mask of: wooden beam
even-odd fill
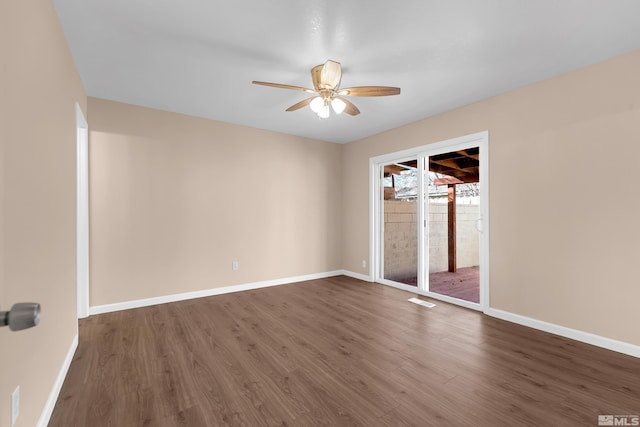
[[[479,182],[479,168],[467,171],[463,171],[454,169],[441,165],[437,163],[431,162],[429,166],[429,170],[433,172],[440,173],[446,175],[455,177],[459,179],[465,183]]]
[[[390,176],[394,174],[398,174],[404,169],[398,166],[394,165],[386,165],[388,166],[384,166],[384,176],[386,177]]]
[[[466,183],[479,182],[479,148],[472,148],[470,149],[445,153],[438,155],[429,157],[429,170],[435,172],[455,177]]]
[[[477,148],[472,148],[474,149],[470,149],[458,151],[458,153],[459,153],[465,156],[472,158],[476,160],[479,160],[479,149]]]
[[[437,158],[430,158],[431,162],[446,166],[452,169],[459,170],[464,170],[469,169],[478,168],[479,164],[477,160],[467,157],[460,157],[456,158],[441,159]]]
[[[397,164],[384,165],[384,178],[395,174],[399,175],[401,172],[413,169],[417,169],[417,160],[412,160],[414,161],[409,161]]]
[[[395,200],[395,189],[392,187],[384,187],[384,200]]]
[[[447,177],[438,178],[434,180],[434,185],[439,186],[443,185],[456,184],[461,184],[465,183],[457,178],[449,176],[445,176]]]
[[[449,184],[448,187],[448,272],[457,272],[456,253],[456,184]]]

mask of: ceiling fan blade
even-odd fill
[[[311,93],[315,93],[317,92],[312,89],[302,87],[289,85],[273,83],[258,81],[252,81],[253,84],[273,87],[293,90],[297,90],[306,92]]]
[[[343,101],[346,105],[346,106],[343,112],[348,114],[352,116],[356,116],[356,115],[360,114],[360,111],[353,103],[346,99],[342,97],[335,97]]]
[[[346,96],[360,96],[364,97],[379,96],[385,96],[396,95],[400,94],[401,89],[396,87],[376,86],[363,86],[361,87],[356,87],[341,89],[337,92],[339,95]]]
[[[321,70],[320,77],[320,85],[319,85],[322,89],[326,89],[333,90],[339,86],[341,80],[342,72],[341,68],[341,64],[335,61],[329,60],[323,65]]]
[[[286,111],[294,111],[302,108],[306,106],[311,103],[312,100],[316,98],[315,96],[313,97],[311,97],[299,102],[286,109]]]

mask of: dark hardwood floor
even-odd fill
[[[48,426],[276,426],[598,426],[598,414],[640,414],[640,360],[510,323],[441,302],[429,309],[406,301],[414,294],[342,276],[300,283],[93,316],[80,322],[79,345]]]

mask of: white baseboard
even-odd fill
[[[263,281],[203,290],[150,298],[90,307],[89,311],[90,315],[93,315],[117,311],[143,307],[198,298],[256,289],[287,284],[336,276],[344,274],[342,270],[327,272]]]
[[[37,424],[37,427],[47,427],[51,416],[68,371],[70,367],[72,360],[78,345],[78,334],[76,333],[60,370]]]
[[[490,316],[554,334],[617,352],[640,358],[640,346],[573,329],[539,320],[492,308],[490,308],[484,312]]]
[[[358,273],[347,270],[342,270],[341,273],[343,275],[357,279],[369,282],[373,282],[373,281],[369,275]]]

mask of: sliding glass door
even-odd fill
[[[375,251],[375,281],[480,310],[488,301],[488,235],[486,231],[488,209],[485,191],[486,185],[486,157],[488,135],[483,133],[418,148],[413,156],[403,152],[372,159],[373,214]]]

